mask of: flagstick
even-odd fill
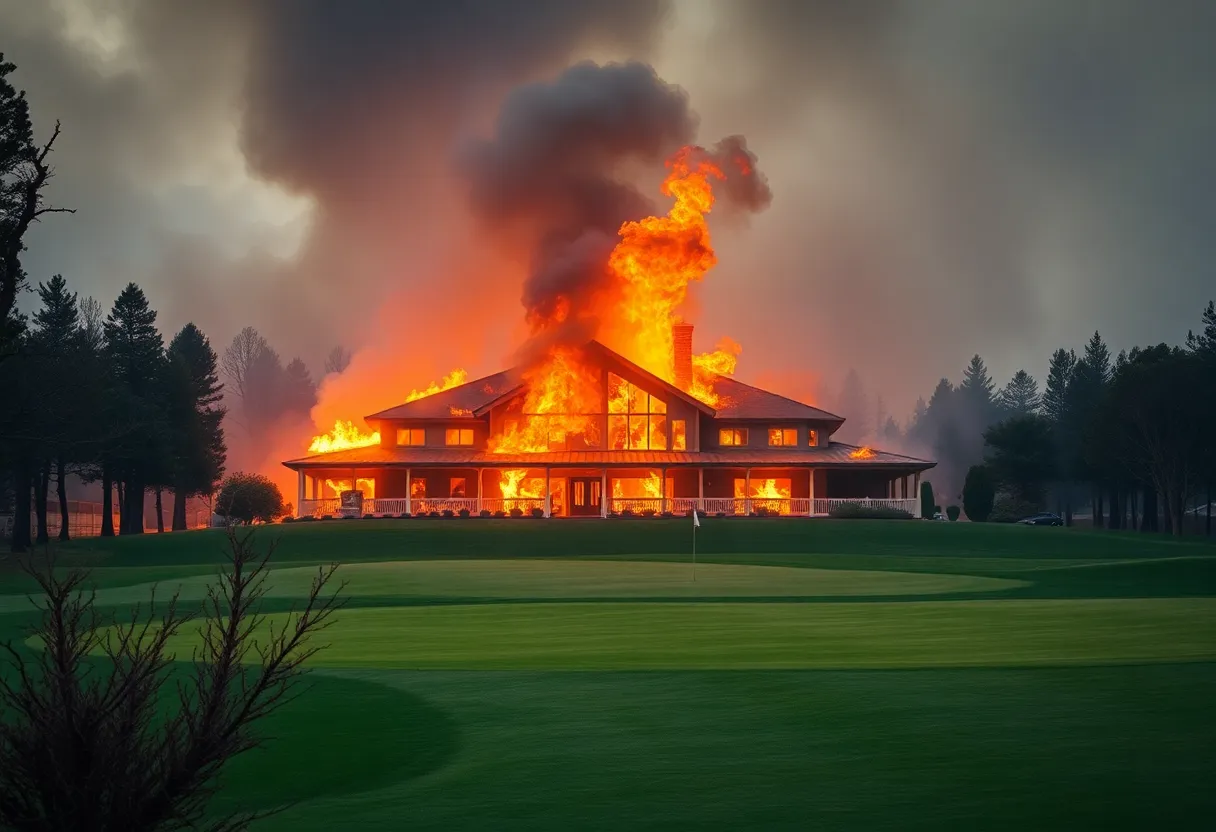
[[[696,549],[695,545],[696,537],[696,531],[697,527],[694,522],[692,533],[692,547],[693,565],[692,572],[693,582],[696,582]]]

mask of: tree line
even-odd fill
[[[16,553],[48,540],[49,489],[55,484],[62,540],[69,536],[66,476],[74,473],[87,482],[100,482],[102,494],[102,535],[142,533],[145,525],[145,493],[155,493],[157,529],[164,530],[162,494],[173,493],[171,528],[186,529],[186,499],[213,493],[223,473],[226,451],[217,356],[204,332],[189,322],[165,344],[146,296],[134,283],[124,288],[103,318],[100,304],[69,290],[61,275],[36,286],[40,305],[30,317],[8,310],[7,357],[0,364],[0,387],[11,394],[0,416],[0,458],[14,505],[12,548]],[[119,528],[112,523],[116,500]]]
[[[958,386],[943,377],[927,401],[919,400],[904,439],[939,460],[939,493],[973,492],[973,519],[989,519],[981,507],[994,501],[992,519],[1013,519],[1050,508],[1071,525],[1076,508],[1088,507],[1094,526],[1182,534],[1188,506],[1211,505],[1216,473],[1216,442],[1211,427],[1216,409],[1216,306],[1211,302],[1201,311],[1199,332],[1189,331],[1179,345],[1160,344],[1123,350],[1115,357],[1097,331],[1079,352],[1061,347],[1050,356],[1043,392],[1029,372],[1019,369],[1004,387],[997,390],[981,357],[974,355]],[[993,501],[981,499],[988,487],[999,493]],[[1210,510],[1205,513],[1205,532],[1211,534]],[[960,481],[964,471],[969,488]]]

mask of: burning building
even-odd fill
[[[514,368],[366,416],[376,441],[303,457],[283,463],[298,474],[299,515],[325,515],[338,511],[338,490],[360,490],[364,513],[390,515],[453,511],[530,514],[536,508],[547,516],[567,517],[662,513],[824,515],[835,501],[863,501],[918,511],[918,476],[934,462],[830,441],[844,418],[721,375],[701,376],[713,386],[714,406],[594,340],[567,353],[575,372],[557,378],[563,396],[584,405],[577,413],[546,409],[528,368]],[[691,354],[678,348],[680,380],[695,377]]]
[[[339,510],[339,494],[360,494],[364,514],[390,515],[464,511],[569,517],[667,513],[823,515],[835,501],[874,501],[916,512],[918,476],[934,462],[830,441],[845,419],[814,407],[743,383],[733,378],[740,346],[727,337],[711,353],[693,353],[693,326],[683,319],[690,285],[703,279],[716,262],[707,220],[718,190],[732,206],[757,211],[769,203],[768,187],[741,137],[729,137],[711,149],[686,145],[669,158],[661,192],[673,202],[667,214],[624,221],[613,239],[602,227],[550,228],[537,255],[538,268],[525,287],[524,304],[531,336],[514,368],[468,382],[459,371],[396,406],[366,416],[368,433],[345,421],[311,443],[313,454],[283,463],[298,474],[298,513],[323,516]],[[622,73],[651,90],[658,79],[636,68],[581,68],[577,73]],[[502,177],[515,171],[496,164],[493,193],[505,193]],[[614,183],[591,189],[577,176],[573,193],[614,191]]]

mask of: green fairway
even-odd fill
[[[692,581],[687,521],[575,522],[422,520],[304,523],[260,530],[259,540],[279,539],[265,605],[274,622],[299,602],[319,564],[339,560],[348,604],[324,638],[306,693],[267,721],[268,746],[238,759],[226,773],[216,811],[296,805],[255,825],[257,830],[734,828],[933,829],[1200,828],[1216,809],[1210,778],[1216,762],[1216,547],[1152,536],[944,523],[710,520],[701,529],[696,582]],[[174,592],[194,604],[222,561],[222,534],[204,532],[70,543],[59,562],[92,567],[99,605],[115,611]],[[0,564],[0,635],[28,651],[21,628],[31,622],[27,578]],[[185,631],[171,646],[187,655],[194,635]]]
[[[1216,599],[1118,600],[828,604],[533,604],[351,609],[326,634],[327,649],[314,663],[319,666],[350,667],[521,669],[741,669],[921,667],[1054,665],[1216,660]],[[188,656],[196,640],[194,633],[182,633],[169,648]]]

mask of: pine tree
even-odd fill
[[[296,357],[284,368],[282,380],[282,398],[281,405],[283,413],[294,413],[307,415],[316,403],[316,387],[306,366],[302,360]]]
[[[1037,383],[1032,376],[1024,370],[1018,370],[998,396],[998,402],[1001,409],[1009,416],[1036,414],[1039,410],[1040,406],[1040,396],[1038,390]]]
[[[1078,361],[1074,351],[1061,349],[1056,350],[1051,359],[1046,384],[1041,403],[1044,414],[1055,424],[1060,425],[1066,420],[1068,406],[1067,392]]]
[[[964,371],[963,379],[958,389],[962,399],[969,402],[977,413],[991,411],[994,399],[994,384],[981,357],[975,354]]]
[[[127,285],[116,300],[103,326],[106,338],[106,350],[119,395],[126,398],[128,413],[133,417],[122,448],[115,456],[117,480],[122,493],[120,534],[141,534],[143,529],[145,487],[163,470],[164,443],[160,441],[164,428],[161,410],[161,391],[157,389],[158,382],[163,379],[164,344],[156,325],[156,312],[152,310],[142,290],[135,283]]]
[[[222,477],[226,451],[221,423],[225,412],[221,404],[222,390],[217,371],[217,356],[205,335],[194,324],[188,323],[172,340],[167,351],[168,416],[172,435],[171,464],[172,477],[170,485],[174,494],[172,530],[186,529],[186,501],[188,497],[212,493]]]
[[[69,457],[78,456],[74,451],[83,430],[79,397],[85,380],[80,376],[82,344],[76,293],[69,291],[63,276],[56,275],[36,288],[42,305],[32,316],[33,326],[30,339],[31,357],[39,369],[35,371],[43,378],[30,380],[41,387],[39,427],[46,438],[35,477],[35,512],[37,519],[36,543],[45,543],[48,539],[48,494],[53,472],[56,478],[60,517],[60,539],[65,540],[70,536],[65,477]]]
[[[1202,315],[1203,329],[1198,336],[1189,330],[1186,341],[1187,347],[1191,352],[1210,358],[1216,359],[1216,303],[1209,301]]]

